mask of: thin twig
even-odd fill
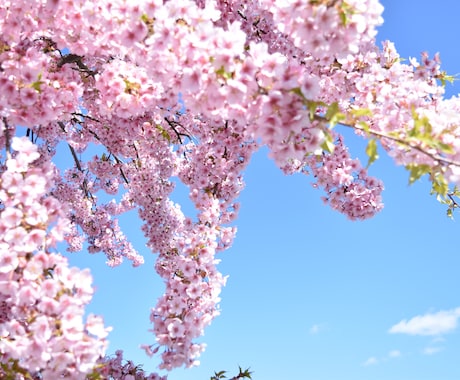
[[[3,117],[4,128],[5,142],[5,146],[7,159],[10,159],[11,157],[11,143],[9,129],[8,123],[6,117]]]
[[[83,171],[81,167],[80,162],[73,147],[69,144],[68,145],[70,150],[76,164],[77,168],[80,172],[84,172]],[[112,155],[118,164],[123,164],[123,161],[122,161],[106,147],[110,155]],[[129,181],[126,176],[121,167],[120,168],[119,167],[120,171],[122,177],[126,184],[129,184]],[[90,130],[87,130],[100,142],[101,142],[97,134]],[[65,131],[65,127],[63,123],[59,121],[58,123],[64,133]],[[89,117],[93,120],[97,120],[96,119]],[[85,115],[81,115],[85,117],[87,116]]]
[[[69,144],[67,144],[75,162],[77,169],[81,172],[83,172],[80,162],[77,156],[74,148]]]
[[[447,195],[452,203],[452,207],[456,208],[460,207],[460,206],[457,201],[454,200],[453,195],[452,193],[448,193]]]
[[[57,64],[57,67],[60,68],[65,64],[70,64],[74,63],[77,65],[78,69],[80,72],[84,72],[92,76],[96,76],[97,72],[88,68],[85,63],[83,63],[84,56],[80,56],[76,54],[70,53],[65,55],[60,58]]]
[[[412,149],[416,150],[425,155],[431,158],[436,161],[446,164],[460,167],[460,162],[447,158],[435,153],[431,153],[425,150],[421,147],[399,138],[377,131],[370,129],[365,129],[353,124],[340,121],[338,124],[347,127],[364,132],[364,133],[378,137],[390,140],[401,144]],[[315,115],[314,118],[316,120],[328,122],[328,120],[323,116],[319,115]]]
[[[165,120],[171,128],[175,133],[178,140],[179,140],[180,144],[183,144],[181,137],[182,136],[186,137],[191,140],[191,136],[185,133],[179,133],[181,132],[177,131],[176,126],[182,126],[181,124],[175,121],[171,120],[170,120],[166,117],[164,117]]]
[[[68,143],[68,146],[75,163],[76,166],[79,172],[84,173],[83,169],[82,169],[80,161],[77,156],[75,149]],[[82,189],[85,193],[86,197],[93,199],[94,199],[93,194],[89,191],[88,187],[88,183],[86,178],[83,179]],[[64,123],[60,121],[57,122],[61,129],[64,133],[66,132]]]
[[[123,163],[116,155],[112,154],[112,155],[117,163],[121,165],[120,166],[119,169],[122,177],[126,184],[129,184],[129,181],[126,176],[121,166]]]

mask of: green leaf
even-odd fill
[[[335,148],[332,138],[329,134],[326,134],[326,138],[325,139],[321,145],[322,150],[329,153],[333,153]]]
[[[307,100],[302,92],[300,87],[297,87],[293,88],[289,91],[297,95],[302,98],[303,101],[305,105],[308,100]]]
[[[413,137],[418,139],[423,138],[432,138],[432,127],[429,120],[427,116],[420,117],[416,112],[413,108],[412,113],[414,123],[414,127],[410,130],[409,129],[408,135],[409,137]]]
[[[228,371],[218,371],[220,372],[215,372],[213,376],[209,379],[211,380],[215,380],[222,379],[226,378],[225,373]]]
[[[339,105],[337,102],[333,102],[328,108],[326,112],[325,118],[329,121],[329,125],[332,127],[340,122],[345,119],[345,115],[341,112],[340,111]]]
[[[317,102],[309,101],[307,104],[307,105],[309,112],[309,117],[311,121],[314,120],[315,115],[318,107],[318,103]]]
[[[439,141],[437,142],[435,142],[435,147],[442,152],[448,154],[454,154],[455,152],[454,148],[450,145]]]
[[[129,81],[130,80],[124,79],[125,87],[124,92],[129,94],[133,94],[138,93],[141,87],[142,86],[138,83]]]
[[[332,127],[339,123],[345,119],[345,115],[344,114],[340,112],[340,109],[337,102],[334,102],[329,106],[325,116],[326,120],[328,120],[331,127]]]
[[[352,109],[350,112],[352,116],[356,117],[369,116],[369,117],[373,116],[373,114],[371,110],[367,108],[358,108],[356,109]]]
[[[251,374],[253,373],[249,371],[249,368],[243,371],[240,366],[239,368],[239,373],[238,378],[245,378],[252,379]]]
[[[152,24],[154,20],[151,16],[150,18],[146,13],[143,13],[140,18],[142,22],[143,22],[148,25]]]
[[[375,139],[371,139],[368,143],[365,151],[367,155],[369,158],[367,165],[368,168],[374,161],[376,161],[379,157],[377,149],[377,144]]]
[[[233,72],[229,72],[225,71],[225,70],[224,66],[220,66],[222,67],[217,70],[216,71],[216,75],[227,80],[230,79],[231,79],[234,77],[234,73]]]
[[[439,195],[443,197],[447,196],[447,194],[449,190],[448,182],[446,180],[443,175],[438,175],[438,177],[434,180],[433,180],[431,193]]]
[[[327,120],[331,120],[336,114],[340,112],[340,109],[338,105],[338,102],[332,102],[334,103],[330,104],[326,113],[325,117]]]
[[[369,127],[368,123],[364,122],[365,121],[361,121],[356,124],[360,127],[361,127],[361,128],[364,132],[369,133],[370,129],[370,125]]]
[[[40,72],[36,81],[30,84],[30,86],[38,92],[41,93],[41,85],[45,83],[42,80],[41,82],[42,75]]]
[[[351,16],[356,12],[354,8],[351,6],[345,1],[343,1],[339,6],[339,15],[341,22],[343,26],[347,26],[348,23]]]
[[[346,117],[343,113],[337,113],[331,118],[330,122],[330,126],[332,127],[338,124],[347,118]]]
[[[449,75],[445,72],[447,71],[443,71],[438,75],[435,77],[440,80],[443,87],[445,87],[447,81],[448,82],[452,84],[456,79],[457,81],[456,75]]]
[[[410,164],[406,166],[406,169],[410,172],[409,183],[410,184],[414,183],[416,181],[426,174],[430,174],[431,168],[429,165],[421,164],[423,165],[414,164]]]
[[[168,131],[164,129],[161,125],[157,124],[156,126],[155,124],[156,129],[160,132],[161,136],[169,142],[171,142],[171,137],[168,132]]]
[[[312,101],[305,98],[304,97],[305,101],[304,104],[306,105],[308,110],[309,110],[309,116],[310,120],[314,120],[318,109],[318,107],[327,107],[327,104],[323,102],[319,101]]]

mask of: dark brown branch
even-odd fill
[[[83,172],[80,162],[73,147],[69,144],[67,144],[74,160],[77,168],[80,172]]]
[[[178,140],[179,140],[180,144],[183,144],[181,137],[186,137],[190,139],[191,141],[191,137],[188,134],[177,131],[176,127],[179,126],[183,127],[182,126],[181,124],[175,121],[171,120],[170,120],[166,117],[164,117],[165,120],[174,132],[175,133]]]
[[[62,58],[62,54],[61,51],[57,48],[57,44],[50,38],[45,36],[42,36],[38,38],[34,41],[40,41],[44,42],[45,46],[43,46],[43,51],[46,53],[56,51],[58,51]]]
[[[80,172],[83,172],[80,162],[74,149],[70,144],[67,144],[71,153],[77,168]],[[59,121],[57,122],[63,132],[66,133],[65,126],[63,122]]]
[[[239,16],[245,20],[246,21],[247,21],[247,17],[239,10],[237,12]]]
[[[7,158],[10,158],[11,154],[11,141],[7,119],[6,117],[3,117],[4,129],[5,142],[5,146]]]
[[[452,193],[448,193],[447,195],[452,203],[452,207],[455,208],[456,208],[460,207],[460,206],[457,201],[455,201],[453,197],[454,197],[454,194]]]
[[[79,122],[79,120],[75,117],[80,117],[84,118],[89,119],[96,122],[100,122],[101,121],[91,116],[80,113],[74,112],[73,111],[72,116],[73,116],[76,118],[72,119],[73,120],[77,122]]]
[[[68,145],[70,150],[76,164],[77,168],[80,172],[84,172],[83,171],[81,167],[80,162],[73,147],[69,144]],[[108,149],[107,149],[110,155],[112,155],[117,163],[119,164],[123,164],[123,162],[114,154]],[[119,167],[120,171],[122,177],[126,184],[129,184],[129,181],[126,176],[121,167],[120,168]],[[88,131],[100,142],[101,142],[97,134],[90,130]],[[65,127],[63,123],[59,121],[58,123],[64,133],[65,131]],[[89,117],[93,120],[97,120],[96,119]],[[81,115],[85,117],[87,116],[85,115]]]
[[[129,184],[129,181],[124,173],[122,168],[121,166],[123,163],[116,155],[112,154],[116,162],[121,165],[120,166],[119,169],[122,177],[126,184]]]
[[[61,57],[57,64],[57,68],[62,68],[63,65],[68,64],[75,63],[79,69],[79,71],[84,72],[94,77],[97,72],[92,70],[87,67],[85,63],[83,63],[84,56],[80,56],[76,54],[69,53]]]
[[[76,166],[79,172],[84,173],[83,169],[82,169],[80,161],[78,158],[74,148],[68,143],[68,146],[75,163]],[[88,188],[88,183],[86,178],[83,179],[82,189],[85,193],[86,197],[93,199],[94,199],[93,195],[91,193]],[[64,123],[60,121],[57,122],[61,129],[64,133],[66,132]]]

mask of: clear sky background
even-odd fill
[[[208,380],[215,370],[227,370],[233,375],[241,367],[251,367],[257,380],[460,380],[460,296],[460,253],[458,248],[460,212],[453,221],[446,217],[445,208],[429,195],[430,187],[425,180],[408,187],[408,175],[404,169],[396,166],[381,152],[381,159],[371,167],[371,174],[385,181],[384,210],[373,219],[363,222],[352,222],[322,204],[320,191],[311,188],[312,179],[301,175],[285,177],[267,156],[267,150],[263,149],[255,155],[246,172],[246,188],[242,194],[237,238],[232,248],[221,255],[220,271],[231,276],[222,293],[221,316],[213,322],[203,339],[208,345],[197,369],[172,371],[169,380]],[[147,332],[149,311],[163,291],[163,286],[153,270],[155,257],[144,248],[144,241],[133,216],[122,221],[137,247],[145,254],[146,264],[140,268],[132,268],[128,262],[116,269],[106,268],[104,255],[71,254],[74,265],[92,268],[97,292],[89,311],[104,315],[106,324],[114,327],[109,354],[122,347],[126,356],[153,372],[159,361],[150,359],[138,348],[141,343],[154,343],[154,336]],[[393,40],[402,57],[419,57],[422,51],[440,52],[444,69],[450,74],[460,73],[459,24],[460,1],[454,0],[383,0],[385,24],[379,30],[378,40]],[[353,156],[364,157],[365,142],[347,133],[346,138]],[[404,330],[415,333],[390,333],[391,328],[404,320],[409,322]],[[448,96],[460,92],[460,81],[454,86],[448,85]],[[179,188],[177,201],[187,202]]]

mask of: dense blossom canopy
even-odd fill
[[[57,243],[64,240],[70,251],[104,252],[109,266],[117,266],[126,258],[136,267],[144,261],[119,228],[117,216],[137,209],[150,250],[158,254],[155,269],[165,282],[165,291],[150,313],[154,342],[143,345],[148,355],[161,354],[161,369],[196,365],[204,346],[195,342],[218,313],[219,293],[227,278],[217,270],[216,253],[230,247],[236,230],[232,225],[239,210],[237,199],[244,185],[242,174],[252,155],[260,146],[267,146],[274,161],[286,175],[298,172],[310,175],[324,192],[324,202],[353,220],[369,218],[382,209],[382,182],[367,175],[367,167],[351,157],[335,124],[351,128],[369,141],[366,151],[371,164],[377,157],[377,141],[397,163],[408,168],[411,182],[428,173],[435,192],[452,212],[456,190],[449,187],[460,183],[459,98],[443,99],[444,83],[451,78],[441,71],[438,56],[403,62],[390,41],[379,47],[375,45],[376,27],[382,23],[382,7],[377,0],[186,0],[182,1],[152,0],[0,0],[0,355],[0,375],[15,373],[28,378],[145,378],[132,363],[123,364],[121,352],[113,359],[104,359],[108,330],[100,317],[83,315],[92,295],[91,276],[88,270],[69,268],[67,260],[57,251]],[[197,215],[186,215],[170,198],[176,180],[187,186]],[[71,166],[56,161],[56,152],[66,148]],[[83,161],[84,151],[93,157]]]

